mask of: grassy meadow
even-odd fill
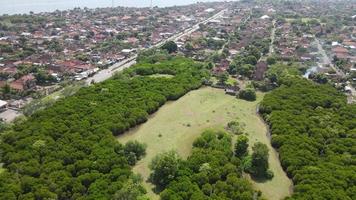
[[[228,122],[238,119],[242,122],[246,124],[246,131],[250,140],[251,145],[257,141],[267,144],[271,151],[270,156],[270,167],[276,176],[271,181],[261,182],[251,180],[256,189],[261,190],[265,197],[272,200],[281,199],[290,194],[290,190],[291,183],[283,171],[279,163],[277,154],[274,152],[266,135],[267,131],[266,126],[256,113],[257,104],[263,99],[263,93],[258,93],[257,101],[253,102],[244,101],[232,96],[226,95],[223,90],[216,89],[208,87],[190,92],[178,100],[173,102],[168,102],[154,114],[150,118],[147,122],[118,137],[119,142],[125,143],[130,140],[135,140],[147,144],[147,155],[134,167],[133,171],[142,175],[143,179],[146,181],[150,173],[148,166],[153,157],[158,153],[168,151],[172,149],[176,150],[184,159],[190,154],[193,142],[204,129],[211,128],[223,129]],[[153,186],[146,182],[145,185],[149,191],[148,196],[153,200],[159,198],[149,189]]]

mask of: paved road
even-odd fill
[[[339,76],[344,77],[346,76],[344,72],[338,68],[333,64],[323,48],[321,44],[319,39],[315,38],[319,52],[322,56],[322,60],[321,61],[323,65],[324,63],[324,67],[327,65],[329,65]],[[348,84],[348,85],[351,90],[351,94],[348,95],[348,103],[352,103],[356,101],[356,89],[350,84]]]
[[[111,77],[117,72],[119,72],[135,64],[136,62],[137,54],[134,55],[126,59],[111,66],[107,69],[102,70],[97,73],[92,77],[89,78],[85,81],[87,85],[89,85],[93,82],[97,83],[100,82],[104,81]],[[199,24],[205,24],[212,20],[216,19],[220,17],[225,13],[226,9],[224,9],[213,16],[203,21],[198,23],[187,29],[181,32],[150,47],[150,48],[154,48],[162,46],[166,42],[171,40],[176,41],[183,37],[192,33],[199,29]]]
[[[315,39],[319,53],[320,54],[322,55],[321,64],[325,66],[321,66],[324,67],[329,66],[340,76],[344,77],[345,75],[345,73],[341,70],[335,67],[328,56],[323,48],[319,39],[315,38]]]
[[[276,25],[276,20],[273,20],[272,23],[273,26],[271,32],[271,38],[270,36],[271,41],[269,49],[269,51],[268,55],[273,55],[274,51],[274,47],[275,35],[276,27],[275,23]]]
[[[107,69],[101,70],[93,76],[85,80],[86,84],[89,85],[93,82],[97,83],[100,82],[104,81],[111,77],[117,72],[119,72],[135,64],[136,62],[137,55],[135,55],[133,56],[115,64],[111,66]]]

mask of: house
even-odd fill
[[[7,108],[8,104],[6,101],[0,100],[0,110],[1,112],[5,110]]]
[[[344,59],[348,57],[349,53],[348,49],[344,48],[346,47],[338,46],[336,46],[332,48],[332,51],[334,55],[338,58],[342,58]]]
[[[226,87],[224,91],[225,91],[225,94],[227,94],[235,96],[237,95],[240,89],[238,86],[230,86]]]
[[[33,89],[36,85],[36,78],[31,74],[27,74],[29,75],[22,76],[21,78],[14,81],[10,83],[10,87],[15,90],[20,92],[23,91]]]

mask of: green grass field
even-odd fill
[[[152,74],[154,75],[150,75],[147,77],[156,78],[173,78],[174,76],[173,75],[165,74]]]
[[[266,127],[256,113],[257,104],[262,100],[263,94],[259,93],[257,101],[253,102],[249,102],[237,99],[233,96],[225,95],[223,90],[215,89],[208,87],[190,92],[176,101],[167,103],[154,114],[150,118],[147,122],[128,132],[120,136],[118,140],[124,143],[130,140],[136,140],[147,144],[147,155],[133,168],[133,172],[141,174],[146,181],[150,173],[148,165],[154,156],[158,153],[174,149],[184,158],[190,154],[193,141],[195,140],[204,129],[211,128],[224,128],[228,122],[239,118],[241,122],[246,123],[246,130],[249,136],[251,144],[257,141],[265,142],[272,150],[269,140],[266,136]],[[289,190],[291,183],[281,168],[278,159],[277,155],[273,152],[270,157],[270,163],[271,169],[276,176],[271,181],[260,183],[252,181],[257,190],[261,190],[265,197],[272,200],[280,199],[290,194]],[[148,189],[150,199],[158,199],[158,196]],[[153,188],[151,184],[145,183],[146,188]]]

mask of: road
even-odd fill
[[[271,32],[271,38],[270,36],[271,41],[269,49],[269,56],[273,55],[274,51],[274,47],[275,35],[276,27],[275,23],[276,25],[276,20],[273,20],[272,23],[273,26]]]
[[[93,76],[85,80],[86,84],[89,85],[94,82],[95,83],[101,82],[106,80],[113,76],[114,74],[123,70],[135,64],[136,62],[137,54],[134,55],[120,62],[116,63],[108,68],[100,71]],[[192,33],[199,29],[199,25],[201,24],[205,24],[212,20],[216,19],[220,17],[224,14],[227,9],[224,9],[219,12],[211,17],[203,21],[198,23],[187,29],[174,35],[173,36],[162,41],[156,44],[151,46],[150,48],[154,48],[162,46],[162,45],[168,41],[177,41],[183,37]]]
[[[331,61],[329,57],[326,53],[321,44],[320,40],[316,38],[315,37],[315,42],[316,42],[319,54],[323,55],[322,56],[321,63],[323,68],[324,67],[328,67],[328,66],[332,68],[336,73],[338,75],[342,77],[346,76],[345,75],[343,71],[335,67],[333,63]]]
[[[336,67],[335,66],[331,61],[330,59],[323,48],[319,39],[315,38],[316,44],[317,42],[317,47],[319,52],[322,56],[321,64],[325,66],[322,67],[330,66],[336,73],[338,75],[342,77],[345,77],[346,75],[343,71]],[[356,90],[350,83],[346,85],[351,89],[351,93],[347,95],[348,97],[348,103],[352,103],[356,101]]]

